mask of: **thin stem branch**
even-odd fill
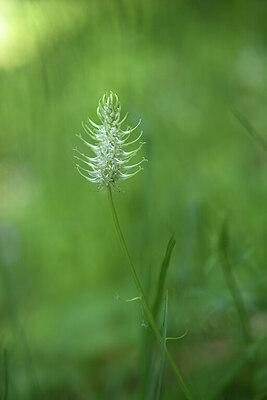
[[[151,327],[153,331],[159,345],[162,345],[162,337],[152,313],[149,306],[142,288],[141,284],[137,275],[132,261],[128,250],[126,244],[119,222],[116,210],[114,205],[111,188],[108,187],[107,191],[112,214],[117,233],[124,253],[134,282],[139,295]],[[187,399],[188,400],[193,400],[192,395],[184,381],[174,361],[166,346],[166,356],[170,364]]]

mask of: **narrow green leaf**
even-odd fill
[[[165,358],[166,343],[167,327],[167,318],[168,298],[168,293],[167,291],[165,299],[164,314],[163,331],[162,340],[162,344],[160,362],[159,368],[158,385],[157,389],[156,400],[160,400],[161,394],[162,383],[164,370]]]
[[[153,388],[154,376],[154,371],[152,371],[152,354],[153,338],[150,331],[148,330],[145,336],[144,341],[144,359],[143,363],[142,384],[142,391],[144,399],[150,399],[154,392]],[[172,235],[169,240],[167,246],[164,257],[161,267],[159,276],[156,294],[152,310],[153,315],[156,321],[159,311],[162,300],[166,278],[167,273],[172,253],[174,247],[176,242],[174,236]]]
[[[170,239],[169,240],[166,251],[165,256],[162,263],[158,281],[158,285],[157,289],[156,296],[153,307],[153,314],[156,320],[157,318],[160,307],[160,305],[162,301],[165,282],[168,269],[171,257],[176,241],[174,236],[172,235]]]

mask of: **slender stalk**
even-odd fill
[[[120,242],[128,264],[132,277],[141,300],[149,322],[152,329],[159,345],[162,345],[162,337],[152,313],[149,306],[142,288],[141,284],[137,275],[132,261],[128,250],[126,244],[119,222],[116,210],[114,204],[111,189],[109,185],[107,190],[109,201],[114,222]],[[174,361],[166,346],[166,356],[168,360],[187,399],[187,400],[191,400],[193,399],[192,395],[184,381]]]

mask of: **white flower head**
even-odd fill
[[[122,125],[125,121],[128,114],[121,120],[121,105],[117,94],[111,92],[104,94],[103,98],[99,100],[99,105],[97,109],[97,114],[100,121],[99,125],[95,123],[88,118],[88,123],[82,124],[85,132],[95,143],[91,143],[84,139],[81,135],[77,135],[90,149],[94,154],[93,158],[88,156],[75,149],[78,154],[74,156],[84,167],[77,163],[76,166],[79,173],[89,181],[97,184],[100,188],[109,186],[113,189],[118,188],[117,184],[119,181],[127,179],[135,175],[142,169],[141,165],[145,160],[143,157],[141,161],[130,165],[127,163],[134,158],[141,148],[144,142],[139,142],[138,147],[130,151],[125,150],[126,147],[138,142],[142,135],[142,131],[133,141],[127,141],[131,135],[139,125],[141,121],[133,128],[122,129]]]

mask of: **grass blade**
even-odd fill
[[[168,269],[171,257],[176,241],[174,236],[172,235],[169,240],[166,251],[165,256],[162,263],[159,277],[158,282],[158,286],[156,296],[153,307],[153,314],[156,320],[158,315],[158,314],[162,300],[165,283]]]
[[[152,390],[153,374],[152,367],[152,360],[151,362],[152,355],[153,337],[150,331],[148,330],[144,338],[143,351],[144,356],[143,360],[142,377],[142,386],[141,390],[143,394],[143,399],[148,399],[154,391]],[[162,263],[158,280],[157,290],[152,310],[155,319],[157,322],[157,319],[163,295],[165,283],[172,252],[176,242],[174,236],[172,235],[169,240],[167,246],[164,257]]]
[[[167,291],[165,299],[164,314],[163,331],[162,340],[163,338],[162,345],[160,361],[159,369],[158,384],[156,398],[156,400],[160,400],[161,394],[162,383],[164,370],[165,360],[166,341],[167,329],[167,319],[168,299],[168,293]]]

